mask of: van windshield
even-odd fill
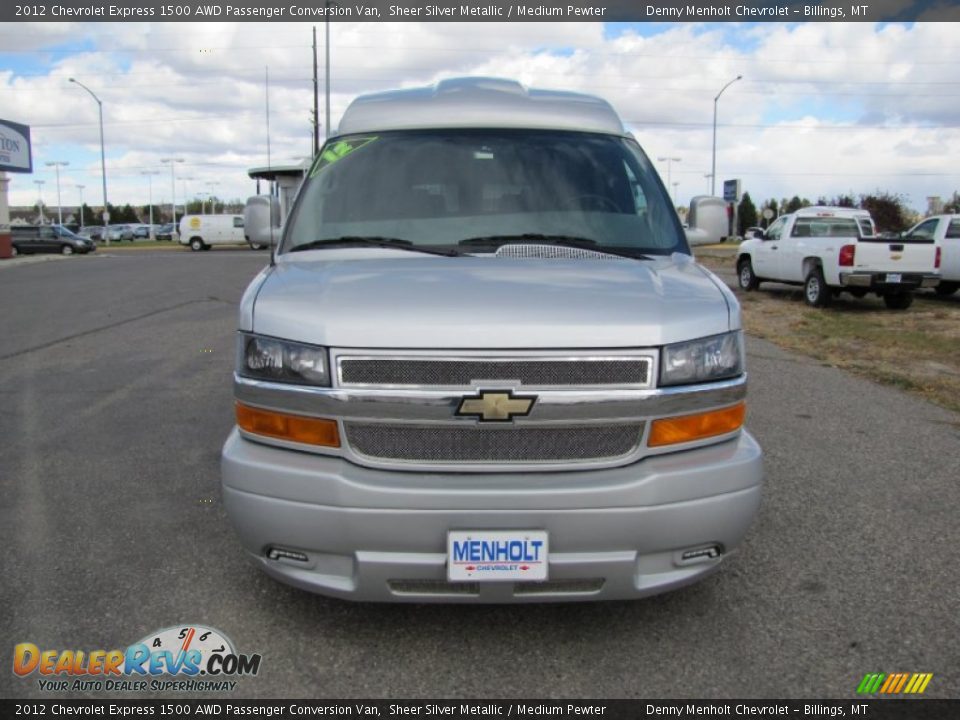
[[[633,140],[609,135],[539,130],[446,130],[402,131],[337,138],[327,144],[311,169],[286,226],[282,252],[302,246],[322,247],[322,241],[374,239],[434,250],[448,249],[474,253],[491,252],[505,242],[571,241],[598,250],[640,255],[689,253],[686,240],[669,197],[647,157]]]

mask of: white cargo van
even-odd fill
[[[186,215],[180,220],[179,231],[181,244],[188,245],[194,251],[207,250],[213,245],[235,244],[246,243],[244,232],[244,220],[242,215],[207,215]]]

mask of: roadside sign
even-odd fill
[[[7,120],[0,119],[0,171],[5,171],[17,173],[32,173],[32,156],[30,138],[30,127]]]
[[[726,180],[723,184],[723,199],[728,202],[738,202],[741,195],[741,181],[738,179],[734,180]]]

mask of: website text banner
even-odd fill
[[[369,0],[362,2],[346,0],[238,0],[205,2],[149,0],[35,0],[29,3],[5,1],[0,5],[0,22],[38,22],[91,21],[105,22],[156,21],[172,22],[237,21],[251,22],[344,21],[477,21],[522,22],[531,21],[676,22],[724,21],[735,22],[836,22],[840,21],[877,22],[948,21],[960,19],[960,0],[882,0],[861,3],[854,1],[793,2],[700,0],[691,2],[667,0],[539,0],[528,2],[509,0]]]
[[[449,718],[453,720],[472,718],[549,718],[582,720],[586,716],[608,720],[639,720],[645,718],[792,718],[803,720],[826,718],[868,718],[872,720],[943,720],[960,716],[960,700],[879,700],[875,698],[844,700],[728,700],[716,701],[684,700],[419,700],[304,700],[284,699],[256,700],[215,698],[206,692],[184,699],[144,699],[89,700],[77,699],[0,700],[0,710],[5,718],[33,716],[136,717],[184,717],[235,718],[242,717],[297,718],[321,716],[380,718],[386,720],[401,718]]]

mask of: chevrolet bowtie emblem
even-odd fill
[[[528,415],[536,400],[536,396],[514,396],[512,391],[488,391],[480,390],[477,395],[464,397],[456,411],[456,416],[475,416],[482,422],[508,422],[515,417]]]

